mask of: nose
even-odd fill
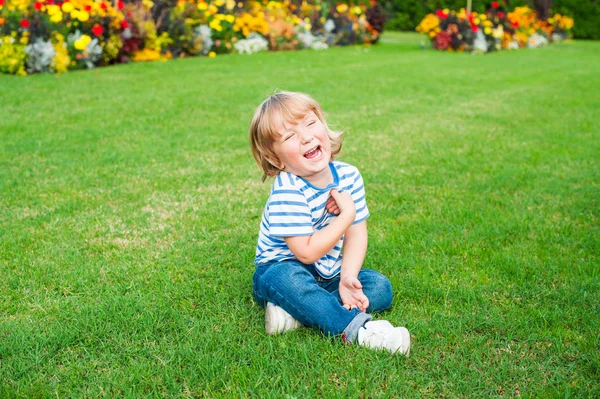
[[[314,136],[310,131],[302,131],[301,134],[301,138],[302,144],[307,144],[311,142],[313,140]]]

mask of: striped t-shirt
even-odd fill
[[[329,164],[333,177],[335,181],[324,188],[318,188],[302,178],[287,172],[280,172],[273,184],[269,198],[263,212],[256,251],[255,264],[260,264],[272,261],[280,261],[296,259],[294,255],[285,242],[284,237],[297,236],[309,236],[328,225],[336,216],[326,210],[325,205],[330,195],[330,190],[335,188],[340,192],[348,191],[355,202],[356,213],[355,224],[365,220],[369,215],[365,197],[365,192],[362,178],[357,168],[345,163],[334,161]],[[324,256],[313,264],[318,272],[323,278],[333,278],[340,272],[342,261],[342,246],[344,238],[343,235],[336,245]]]

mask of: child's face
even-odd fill
[[[280,134],[274,144],[274,150],[279,159],[284,164],[284,170],[298,176],[302,177],[311,182],[320,178],[323,173],[328,173],[329,169],[328,165],[331,158],[331,145],[327,128],[314,112],[310,111],[301,119],[293,123],[282,122],[278,130]]]

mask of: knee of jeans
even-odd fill
[[[268,270],[264,272],[257,282],[257,289],[258,293],[266,297],[271,297],[272,291],[285,292],[291,289],[295,286],[300,285],[299,280],[311,274],[303,267],[294,263],[282,262],[281,263],[270,266]]]
[[[367,312],[373,312],[382,311],[387,309],[391,306],[393,297],[392,292],[392,286],[388,278],[380,274],[379,273],[375,279],[374,277],[373,286],[369,298],[370,305]]]

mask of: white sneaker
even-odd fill
[[[267,304],[265,316],[265,326],[267,334],[272,335],[279,333],[282,333],[293,330],[301,326],[301,324],[282,308],[269,302]]]
[[[364,327],[360,328],[358,334],[358,344],[364,346],[375,349],[385,349],[394,354],[400,353],[408,357],[410,353],[410,335],[408,330],[404,327],[393,327],[391,323],[385,320],[380,320],[366,322]]]

